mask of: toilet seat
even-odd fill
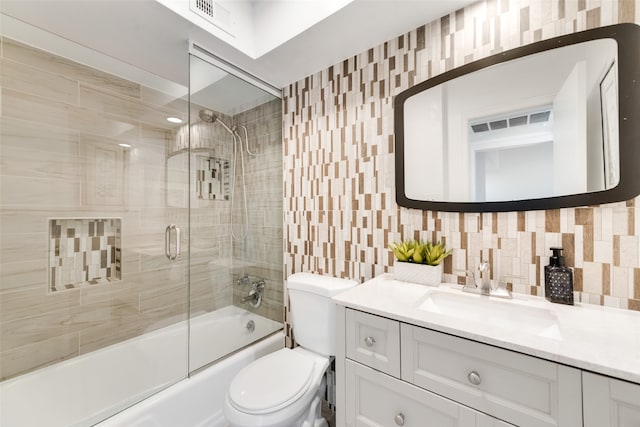
[[[285,348],[270,354],[254,362],[242,369],[234,379],[230,387],[228,396],[230,404],[238,410],[247,414],[265,414],[277,411],[292,404],[307,392],[314,381],[315,362],[313,358],[307,356],[303,353]]]

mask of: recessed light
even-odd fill
[[[173,123],[179,124],[183,122],[182,119],[181,119],[177,117],[169,117],[165,119],[168,120],[166,121]]]
[[[130,145],[131,144],[122,143],[118,144],[118,145],[124,148],[129,148],[132,146]]]

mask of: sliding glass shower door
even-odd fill
[[[190,112],[191,150],[189,156],[191,167],[190,213],[191,221],[190,306],[190,372],[195,371],[282,328],[283,308],[282,213],[282,121],[279,91],[263,83],[253,80],[200,50],[196,49],[190,58]],[[179,154],[186,138],[178,135],[171,162],[184,163],[187,154]]]
[[[30,26],[29,33],[38,35],[32,43],[1,36],[0,200],[0,425],[12,427],[90,425],[187,376],[189,219],[188,206],[175,206],[173,198],[188,191],[188,162],[172,165],[167,159],[169,136],[181,125],[166,121],[170,116],[188,122],[187,88],[169,81],[165,86],[175,89],[170,93],[156,88],[160,78],[136,69],[131,78],[87,65],[98,53]],[[65,47],[65,58],[39,41]]]
[[[0,42],[0,426],[91,426],[219,359],[282,328],[283,315],[281,102],[276,89],[248,81],[195,55],[190,57],[191,75],[181,83],[170,81],[23,23],[14,23],[13,29],[23,26],[33,40],[2,32]]]

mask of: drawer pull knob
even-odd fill
[[[372,337],[366,337],[364,340],[366,346],[368,347],[372,347],[375,343],[376,342],[374,338]]]
[[[468,374],[468,380],[474,385],[480,385],[481,381],[481,377],[480,376],[477,372],[473,371]]]
[[[405,422],[405,417],[403,413],[399,413],[394,416],[395,423],[399,426],[403,426]]]

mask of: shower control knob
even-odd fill
[[[403,413],[399,413],[394,416],[395,423],[399,426],[403,426],[405,422],[405,417]]]
[[[368,347],[372,347],[375,343],[376,342],[374,338],[372,337],[366,337],[364,340],[366,346]]]
[[[480,376],[477,372],[473,371],[468,374],[468,380],[474,385],[480,385],[481,381],[481,377]]]

